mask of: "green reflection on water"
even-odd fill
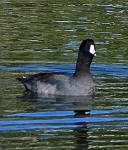
[[[5,62],[9,63],[14,62],[40,62],[74,62],[77,55],[77,50],[81,41],[86,38],[92,38],[96,41],[97,45],[97,52],[98,54],[95,60],[96,63],[110,64],[111,63],[123,64],[127,64],[128,56],[126,55],[127,47],[127,7],[127,2],[118,2],[118,4],[114,1],[102,2],[98,1],[76,1],[78,2],[70,1],[61,1],[57,0],[53,2],[39,0],[39,2],[30,0],[26,1],[23,0],[19,2],[13,0],[8,2],[2,1],[1,5],[0,14],[1,27],[0,34],[0,42],[1,40],[0,50],[1,62]],[[74,42],[73,45],[69,43]]]
[[[91,0],[70,1],[68,0],[56,0],[52,1],[44,0],[19,0],[21,1],[13,0],[0,0],[0,63],[10,64],[11,63],[63,63],[75,62],[79,45],[82,40],[86,38],[92,38],[96,41],[97,55],[95,58],[93,63],[98,64],[113,64],[126,65],[128,64],[127,45],[128,42],[127,37],[127,13],[128,15],[127,4],[128,4],[126,0],[121,1],[107,0],[109,1]],[[0,133],[0,148],[5,149],[13,149],[17,148],[22,149],[42,149],[42,147],[46,149],[74,149],[91,147],[89,149],[112,149],[116,147],[120,150],[123,149],[127,149],[127,145],[126,141],[128,138],[126,134],[127,132],[127,127],[123,128],[114,128],[116,127],[106,128],[101,125],[107,125],[101,123],[99,128],[94,127],[90,127],[78,130],[67,129],[53,130],[55,129],[20,131],[5,131]],[[16,81],[16,76],[23,73],[20,71],[0,71],[0,115],[4,114],[24,112],[34,112],[44,110],[38,103],[23,101],[18,97],[23,93],[23,89],[18,81]],[[127,109],[127,104],[122,103],[127,102],[127,81],[126,77],[122,82],[119,78],[115,78],[111,76],[101,75],[96,75],[96,80],[100,76],[98,80],[97,91],[95,98],[95,109],[99,110],[110,109]],[[127,114],[111,114],[111,117],[127,117]],[[47,133],[55,135],[53,136],[38,136],[41,134],[49,134]],[[127,125],[127,122],[120,122],[121,125]],[[1,117],[1,120],[8,120],[9,118]],[[118,125],[117,121],[109,125]],[[121,105],[116,105],[117,101],[123,104]],[[79,135],[80,131],[86,131],[81,135]],[[102,115],[102,117],[107,117],[106,115]],[[11,118],[14,120],[18,118]]]

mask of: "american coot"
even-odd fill
[[[91,39],[85,39],[87,40],[83,40],[80,46],[79,50],[78,55],[75,72],[73,73],[75,74],[71,75],[67,73],[41,73],[33,75],[29,75],[28,77],[18,78],[17,79],[22,82],[26,89],[26,90],[43,96],[54,95],[68,95],[77,96],[92,95],[94,92],[94,84],[93,79],[90,73],[90,65],[94,56],[96,55],[95,50],[95,45],[93,40]]]

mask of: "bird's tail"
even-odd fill
[[[25,80],[24,78],[15,78],[18,80],[22,82],[26,81]]]
[[[27,91],[28,89],[29,91],[29,84],[27,82],[27,78],[23,77],[21,78],[15,78],[18,80],[23,84]]]

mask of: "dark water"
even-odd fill
[[[127,52],[128,48],[127,32],[128,16],[128,4],[127,0],[119,1],[110,0],[106,1],[68,1],[61,1],[57,0],[53,1],[43,0],[35,1],[37,0],[19,1],[1,0],[0,3],[0,149],[5,150],[23,149],[26,150],[47,150],[51,149],[60,150],[90,150],[114,150],[128,150],[128,91],[128,56]],[[30,74],[38,73],[42,71],[61,71],[70,73],[74,73],[75,62],[77,55],[77,50],[81,41],[86,38],[93,38],[96,43],[97,55],[94,59],[93,63],[91,67],[91,71],[95,79],[96,87],[95,97],[55,97],[37,97],[25,94],[23,86],[16,80],[16,77],[23,76]]]

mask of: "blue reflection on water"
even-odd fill
[[[32,71],[51,71],[62,72],[60,71],[64,72],[73,73],[74,71],[75,65],[73,64],[42,64],[44,65],[38,64],[28,64],[26,65],[19,65],[15,67],[11,66],[13,67],[6,65],[0,66],[0,70],[15,70]],[[124,77],[128,77],[128,66],[118,65],[92,65],[91,68],[92,73],[97,74],[104,74],[114,76]]]
[[[100,124],[95,124],[97,123],[103,123],[102,126],[107,127],[113,126],[116,127],[127,127],[128,125],[126,124],[122,124],[125,122],[123,121],[128,121],[128,118],[126,117],[109,117],[111,116],[104,117],[96,116],[95,118],[95,115],[115,114],[116,113],[120,114],[121,113],[128,113],[128,109],[115,109],[113,110],[92,110],[91,112],[91,116],[87,117],[75,117],[74,119],[74,112],[72,111],[61,111],[45,112],[41,112],[25,113],[21,113],[6,115],[2,115],[5,117],[10,119],[8,120],[0,121],[0,129],[1,131],[10,130],[25,130],[40,129],[44,129],[48,128],[52,129],[67,128],[73,128],[80,127],[85,123],[89,126],[93,126],[98,127],[102,125]],[[117,124],[112,124],[112,122],[119,122],[117,126]],[[36,117],[41,118],[43,119],[32,119]],[[11,120],[12,117],[15,117],[16,120]],[[21,120],[18,120],[19,118],[16,119],[16,117],[18,117],[20,117],[20,119]],[[111,122],[110,124],[106,124],[106,122]],[[66,117],[64,118],[60,118],[61,117]],[[23,117],[22,120],[21,117]],[[49,116],[49,120],[48,118]],[[59,118],[57,118],[58,116]],[[93,122],[94,124],[92,124]]]
[[[19,125],[24,124],[22,125],[29,124],[68,124],[72,123],[75,124],[73,123],[84,122],[82,123],[87,122],[89,123],[96,122],[94,123],[99,122],[104,122],[119,121],[128,121],[128,118],[124,117],[106,117],[108,118],[102,117],[88,117],[84,118],[72,118],[58,119],[42,120],[44,119],[40,120],[12,120],[0,121],[0,125],[17,125],[15,124]]]
[[[13,130],[11,131],[16,130],[27,130],[42,129],[56,129],[71,128],[76,128],[84,126],[82,125],[53,125],[55,126],[51,125],[21,125],[23,126],[19,125],[21,126],[17,125],[18,126],[15,125],[13,126],[5,126],[1,127],[0,125],[0,131],[4,131],[11,130],[9,131]],[[128,125],[124,124],[123,126],[123,124],[109,125],[99,125],[101,124],[97,125],[90,124],[87,126],[92,127],[96,127],[94,128],[99,127],[112,127],[117,128],[115,127],[120,128],[128,127]]]
[[[69,116],[74,115],[74,112],[72,111],[56,111],[52,112],[41,112],[27,113],[21,113],[13,114],[5,115],[5,117],[58,117]]]
[[[12,114],[4,115],[4,117],[44,117],[42,118],[47,117],[62,117],[71,116],[75,115],[74,111],[55,111],[51,112],[40,112],[26,113],[22,113]],[[112,110],[92,110],[90,113],[90,115],[102,115],[109,114],[124,113],[128,113],[128,109],[114,109]]]
[[[12,120],[0,121],[0,129],[1,131],[8,130],[24,130],[41,129],[45,129],[52,128],[50,129],[65,128],[72,128],[81,127],[83,122],[84,123],[97,123],[116,122],[114,121],[122,123],[120,122],[128,121],[128,118],[122,117],[110,117],[106,118],[102,117],[89,117],[85,118],[76,118],[60,119],[43,120]],[[123,125],[121,124],[119,125],[118,123],[118,127],[124,127],[128,126],[127,124],[125,125],[124,123]],[[115,126],[111,124],[110,125],[102,124],[102,126]],[[94,125],[90,124],[92,125],[90,126],[95,126],[95,124]],[[77,126],[76,123],[79,123]],[[117,127],[117,124],[116,125]]]

